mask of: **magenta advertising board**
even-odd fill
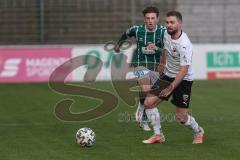
[[[49,79],[49,77],[55,68],[59,66],[71,58],[71,48],[2,48],[0,51],[0,83],[7,83],[30,82],[47,82]],[[72,78],[70,74],[67,78],[67,80],[71,80]]]

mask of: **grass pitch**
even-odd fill
[[[136,108],[132,108],[128,106],[120,100],[117,108],[109,114],[98,119],[86,122],[72,122],[62,121],[57,118],[54,113],[54,108],[55,104],[64,98],[71,98],[76,100],[71,109],[72,112],[84,111],[101,102],[84,97],[58,94],[49,89],[48,84],[0,84],[0,160],[72,160],[76,159],[81,160],[104,160],[108,159],[121,160],[153,160],[157,159],[172,160],[180,159],[183,160],[189,160],[196,159],[203,160],[207,159],[211,160],[240,159],[240,129],[239,125],[240,119],[240,81],[195,81],[193,87],[191,105],[192,113],[199,123],[204,127],[206,133],[203,145],[192,145],[192,135],[189,129],[175,121],[173,116],[175,108],[170,102],[165,102],[158,107],[164,117],[162,124],[164,133],[166,137],[166,144],[160,144],[148,145],[140,143],[142,140],[151,136],[152,132],[145,132],[140,129],[134,121],[133,116]],[[82,127],[91,127],[97,134],[95,146],[88,148],[82,148],[75,143],[75,132]],[[111,91],[116,95],[109,82],[100,82],[95,84],[95,87]]]

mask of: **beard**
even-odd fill
[[[167,33],[170,35],[173,35],[177,33],[177,30],[171,30],[171,31],[167,29]]]

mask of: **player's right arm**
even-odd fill
[[[136,27],[138,26],[133,26],[129,28],[121,35],[121,36],[117,43],[117,44],[114,49],[115,49],[116,52],[119,52],[120,51],[120,47],[123,42],[124,41],[130,37],[136,37]]]

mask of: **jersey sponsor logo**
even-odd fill
[[[179,57],[178,56],[178,53],[176,48],[174,47],[173,46],[172,50],[171,54],[172,52],[172,57],[175,58]]]
[[[0,73],[0,77],[12,77],[16,76],[19,70],[19,66],[22,60],[23,59],[17,58],[10,58],[12,59],[7,59],[4,64],[3,69],[4,70]]]
[[[177,52],[177,50],[178,49],[174,48],[173,47],[172,52]]]
[[[179,57],[179,54],[177,50],[177,45],[176,47],[174,43],[173,45],[170,41],[166,41],[164,42],[165,44],[165,48],[172,57],[175,58]]]
[[[145,54],[155,54],[156,53],[155,50],[151,50],[146,47],[142,47],[142,53]]]

